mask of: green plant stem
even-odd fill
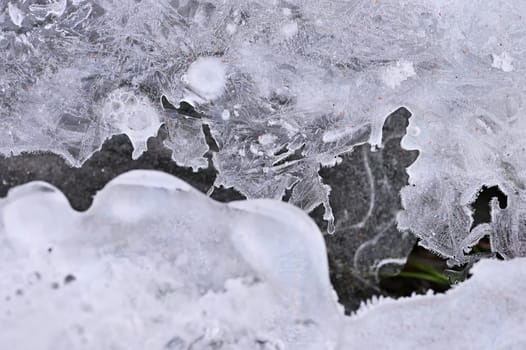
[[[407,262],[407,265],[415,268],[426,273],[444,281],[448,283],[449,280],[447,276],[435,269],[421,262],[414,259],[409,258]]]
[[[419,272],[401,271],[398,276],[403,277],[421,279],[426,280],[440,284],[445,285],[449,285],[449,281],[447,277],[443,276],[444,277],[440,277],[433,275]]]

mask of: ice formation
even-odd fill
[[[103,130],[109,135],[124,133],[128,135],[134,148],[133,159],[138,158],[147,148],[147,139],[156,135],[161,124],[159,116],[156,110],[148,100],[141,96],[137,96],[132,92],[123,89],[119,89],[110,93],[103,105],[101,115],[101,130]]]
[[[526,306],[522,297],[526,281],[526,258],[507,261],[481,261],[473,270],[474,276],[445,295],[429,295],[400,300],[383,299],[363,306],[354,316],[345,317],[336,302],[329,280],[325,246],[320,230],[306,214],[289,204],[271,200],[252,200],[221,204],[210,199],[179,179],[155,171],[132,171],[116,178],[97,194],[92,207],[83,213],[72,210],[63,194],[44,182],[33,182],[13,189],[0,203],[0,347],[30,349],[178,349],[236,349],[342,350],[378,348],[403,349],[420,347],[423,343],[428,348],[520,349],[526,345],[523,329]]]
[[[318,175],[319,167],[336,165],[340,156],[367,142],[373,147],[381,146],[383,122],[389,113],[403,105],[414,114],[403,146],[421,151],[419,159],[409,169],[410,185],[402,191],[404,210],[399,217],[400,228],[415,233],[427,247],[449,258],[454,265],[470,260],[469,249],[484,235],[490,236],[493,251],[507,257],[526,255],[525,223],[524,112],[524,50],[526,3],[519,1],[408,0],[290,1],[268,0],[249,1],[147,0],[74,0],[16,1],[0,0],[0,153],[9,154],[35,150],[50,150],[65,156],[72,164],[79,165],[108,137],[103,106],[116,91],[125,91],[146,104],[137,122],[166,123],[170,136],[164,143],[174,151],[173,158],[181,165],[197,168],[206,167],[208,147],[201,128],[205,123],[218,146],[211,159],[219,173],[215,185],[235,188],[250,198],[281,198],[290,190],[289,201],[308,212],[323,204],[330,233],[334,230],[328,187]],[[471,203],[482,185],[498,185],[509,197],[509,207],[493,211],[494,222],[471,231]],[[111,130],[129,134],[139,155],[153,129],[133,130],[126,127]],[[174,107],[185,101],[193,105],[200,119],[161,106],[163,98]]]
[[[201,103],[214,100],[221,96],[225,88],[226,82],[226,77],[225,66],[219,58],[211,57],[200,57],[189,66],[187,74],[183,76],[183,80],[188,84],[188,88],[196,95],[194,98],[190,97],[185,98],[185,100],[192,100],[196,99]]]
[[[92,207],[83,213],[72,210],[63,194],[47,183],[35,182],[15,188],[0,203],[0,291],[0,348],[43,349],[257,349],[335,349],[338,342],[341,315],[329,281],[323,238],[314,222],[300,210],[288,204],[264,199],[223,204],[213,201],[184,182],[167,174],[151,171],[133,171],[116,178],[97,194]]]
[[[526,304],[522,297],[526,282],[526,259],[520,258],[511,261],[483,260],[472,268],[473,277],[445,294],[416,296],[397,300],[389,299],[374,300],[365,305],[352,317],[346,325],[345,339],[346,349],[435,349],[522,349],[526,347],[526,336],[524,332]]]

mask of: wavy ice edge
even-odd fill
[[[354,316],[344,318],[329,281],[325,245],[319,229],[304,212],[289,204],[270,200],[252,200],[221,204],[207,197],[177,178],[155,171],[132,171],[116,178],[97,194],[91,208],[83,213],[72,210],[63,194],[50,184],[35,182],[15,188],[0,203],[0,288],[4,294],[0,302],[0,344],[1,348],[80,349],[206,349],[330,349],[377,348],[408,349],[424,344],[433,349],[448,347],[488,349],[503,348],[517,349],[526,345],[526,337],[522,331],[526,306],[521,296],[526,284],[526,258],[504,261],[486,260],[475,264],[472,278],[443,295],[416,296],[399,300],[381,299],[363,306]]]
[[[49,184],[34,182],[15,188],[0,203],[0,262],[1,290],[6,292],[0,314],[0,347],[63,349],[146,349],[204,348],[208,344],[223,344],[225,348],[251,349],[262,344],[312,349],[330,349],[336,344],[339,312],[329,280],[323,238],[316,226],[300,209],[278,201],[256,200],[223,204],[213,201],[181,180],[161,172],[136,170],[117,177],[95,196],[92,206],[85,213],[72,210],[63,194]],[[31,328],[32,337],[26,335]]]

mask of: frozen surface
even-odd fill
[[[148,100],[141,96],[137,96],[132,92],[122,89],[118,89],[111,92],[104,103],[102,108],[101,117],[102,124],[101,130],[103,130],[109,135],[124,133],[128,135],[134,148],[133,159],[138,158],[147,148],[147,139],[156,135],[160,125],[160,119],[156,110]]]
[[[171,134],[165,144],[174,150],[173,157],[178,163],[196,169],[208,166],[204,154],[208,151],[201,125],[208,124],[219,149],[212,156],[219,173],[215,186],[234,187],[250,198],[282,198],[290,189],[290,202],[309,212],[323,204],[330,232],[335,231],[329,197],[330,187],[322,183],[318,169],[338,164],[338,156],[368,141],[371,146],[381,146],[383,122],[389,113],[404,105],[414,114],[403,146],[420,151],[420,157],[409,170],[411,186],[401,191],[405,210],[399,217],[400,228],[415,233],[425,246],[449,258],[452,264],[469,261],[469,249],[484,235],[490,235],[493,250],[506,257],[525,255],[524,220],[525,185],[524,146],[525,35],[526,5],[523,1],[403,0],[306,1],[244,0],[210,1],[186,0],[14,1],[0,0],[0,153],[8,154],[31,150],[50,150],[63,155],[73,164],[80,165],[111,133],[126,132],[133,141],[138,157],[157,123],[166,123]],[[483,185],[498,185],[509,197],[507,209],[494,211],[495,222],[472,232],[469,204]],[[105,107],[114,95],[124,92],[144,103],[135,116],[120,117],[108,128]],[[189,118],[161,106],[162,96],[176,108],[184,100],[193,105],[202,118]]]
[[[0,203],[0,347],[30,349],[178,349],[236,349],[340,350],[380,348],[399,349],[418,348],[425,344],[426,348],[522,349],[526,344],[524,329],[526,305],[522,297],[526,284],[526,258],[507,261],[485,260],[474,266],[472,278],[443,295],[426,295],[399,300],[381,299],[365,305],[352,317],[344,317],[329,283],[326,251],[321,233],[309,217],[300,210],[288,204],[270,200],[252,200],[221,204],[208,198],[177,178],[155,171],[135,171],[119,176],[98,193],[91,208],[83,213],[73,211],[62,193],[46,183],[34,182],[15,188]]]
[[[225,65],[221,62],[220,58],[210,57],[200,57],[189,66],[187,73],[182,79],[188,84],[188,90],[195,94],[194,98],[190,97],[186,97],[185,100],[195,99],[199,102],[202,103],[215,100],[223,94],[226,83],[226,78]]]
[[[327,260],[322,236],[313,221],[300,210],[289,204],[265,200],[234,202],[226,205],[211,200],[179,179],[163,173],[150,171],[134,171],[118,177],[98,193],[91,208],[83,213],[73,211],[62,193],[46,183],[34,182],[14,189],[0,204],[0,288],[0,347],[30,349],[290,349],[334,349],[338,341],[341,313],[329,282]]]
[[[526,321],[526,303],[523,297],[526,286],[526,259],[522,258],[506,262],[494,260],[480,261],[471,271],[474,275],[468,280],[445,294],[418,296],[396,300],[388,299],[374,300],[363,306],[348,322],[345,343],[348,349],[480,349],[522,349],[526,347],[526,336],[524,329]]]

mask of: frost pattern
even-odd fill
[[[0,348],[64,349],[219,349],[242,350],[250,349],[335,350],[382,348],[402,349],[417,348],[423,343],[429,348],[521,349],[526,345],[523,329],[526,306],[522,297],[526,282],[526,259],[481,261],[473,269],[474,276],[444,295],[425,295],[399,300],[381,299],[362,306],[356,315],[345,317],[336,302],[329,280],[325,245],[319,229],[305,213],[291,205],[273,200],[252,200],[221,204],[210,199],[179,179],[156,171],[132,171],[116,178],[97,194],[92,207],[83,213],[72,210],[63,194],[49,184],[34,182],[12,189],[7,198],[0,200],[0,310]]]
[[[215,186],[233,186],[250,198],[281,198],[291,189],[290,201],[309,212],[322,203],[331,233],[333,217],[329,201],[330,188],[323,184],[318,174],[320,166],[335,165],[338,155],[353,150],[366,132],[370,145],[381,146],[383,121],[390,112],[404,105],[414,114],[404,146],[422,151],[419,159],[410,169],[410,186],[402,191],[405,210],[399,217],[400,227],[416,234],[425,246],[449,258],[452,264],[469,261],[468,251],[484,233],[491,237],[493,250],[509,257],[524,255],[523,205],[525,198],[524,137],[524,51],[526,4],[520,1],[405,0],[303,1],[225,1],[171,0],[152,1],[28,0],[21,2],[2,0],[0,4],[0,94],[0,152],[8,154],[34,150],[50,150],[64,155],[72,164],[80,165],[108,136],[100,109],[111,94],[123,88],[140,100],[149,100],[157,118],[168,126],[170,137],[166,142],[178,163],[196,169],[208,166],[203,154],[208,150],[201,128],[207,123],[220,149],[212,155],[214,164],[219,171]],[[506,212],[495,211],[495,223],[471,232],[470,202],[482,185],[499,185],[510,198]],[[193,105],[201,119],[187,118],[160,104],[162,96],[176,108],[183,99]],[[132,140],[143,140],[152,135],[150,130],[134,135],[126,130]],[[135,143],[137,156],[145,143]]]

